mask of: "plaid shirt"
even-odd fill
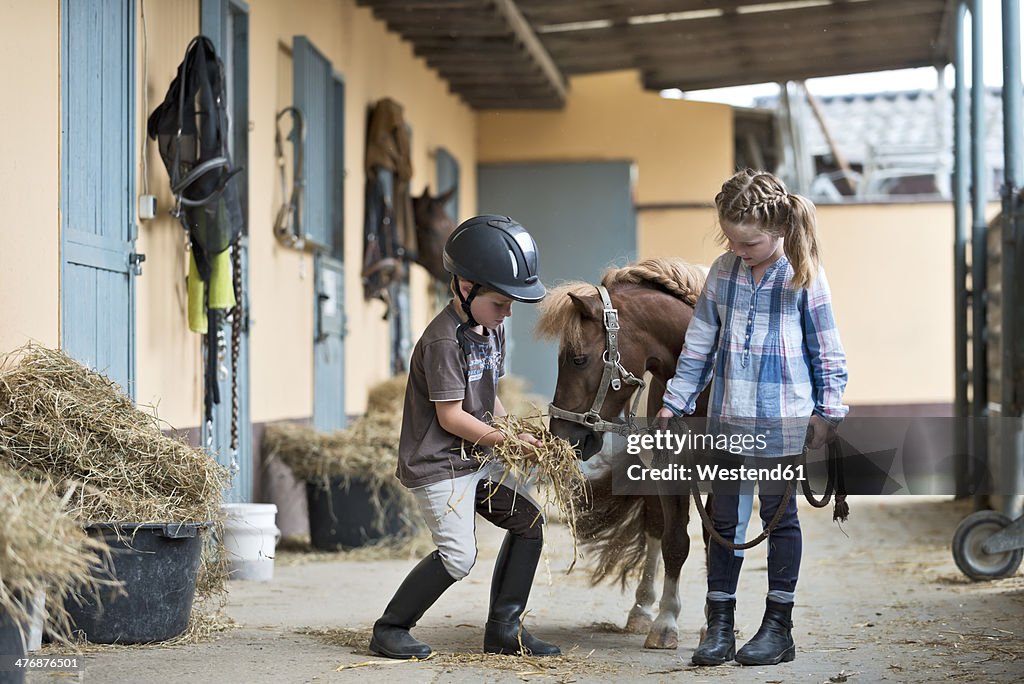
[[[836,426],[849,410],[841,401],[847,380],[846,360],[832,312],[830,289],[822,269],[809,288],[793,288],[790,283],[793,271],[784,254],[766,270],[758,285],[753,282],[750,268],[732,253],[725,253],[712,263],[704,290],[698,299],[673,379],[668,382],[663,404],[677,415],[692,414],[699,394],[712,381],[709,431],[725,434],[757,431],[768,435],[768,451],[752,452],[767,455],[800,454],[809,417],[814,413]]]

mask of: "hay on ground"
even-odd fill
[[[275,556],[275,564],[279,566],[289,566],[324,561],[420,560],[436,548],[429,531],[421,524],[406,533],[384,537],[371,543],[356,548],[325,551],[312,547],[309,535],[290,535],[282,538],[276,547]]]

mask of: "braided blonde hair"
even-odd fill
[[[796,287],[805,288],[811,285],[820,267],[820,260],[814,204],[803,196],[789,193],[782,181],[773,174],[748,168],[735,174],[724,183],[715,200],[720,222],[735,224],[753,224],[763,232],[773,237],[783,237],[783,249],[793,269],[792,283]]]

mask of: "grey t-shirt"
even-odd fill
[[[491,423],[498,379],[504,374],[505,356],[505,339],[503,325],[485,336],[467,329],[465,335],[468,353],[463,353],[455,336],[460,321],[454,302],[450,302],[427,327],[415,347],[411,358],[408,384],[406,390],[398,459],[397,476],[404,486],[411,488],[466,474],[480,467],[480,463],[473,453],[474,446],[443,429],[439,423],[434,402],[441,401],[462,400],[462,408],[483,422]],[[485,447],[474,447],[481,452]]]

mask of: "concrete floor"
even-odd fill
[[[354,561],[341,556],[298,562],[294,555],[280,556],[273,582],[231,582],[227,611],[239,626],[210,642],[173,648],[145,647],[87,653],[82,681],[98,683],[147,682],[283,683],[288,682],[517,682],[521,681],[602,682],[638,681],[793,682],[1024,682],[1024,575],[986,584],[970,582],[957,571],[948,548],[955,526],[969,510],[966,504],[937,498],[852,497],[852,517],[841,531],[831,520],[831,510],[800,509],[806,544],[793,628],[798,650],[796,661],[773,667],[743,667],[733,663],[713,668],[695,668],[688,663],[703,621],[704,568],[693,558],[684,566],[679,646],[675,651],[644,650],[644,636],[620,632],[633,595],[608,586],[590,587],[584,563],[567,576],[572,546],[564,527],[550,526],[546,566],[539,571],[526,623],[536,635],[561,645],[566,656],[553,660],[479,656],[490,576],[501,533],[483,522],[479,527],[481,558],[470,577],[451,588],[420,623],[415,635],[434,646],[439,656],[424,662],[387,661],[370,655],[364,642],[369,629],[414,560]],[[766,563],[764,545],[747,554],[740,585],[737,621],[741,643],[756,631],[763,607]],[[73,677],[31,673],[26,682],[74,682]],[[699,526],[691,521],[690,532],[700,550]]]

